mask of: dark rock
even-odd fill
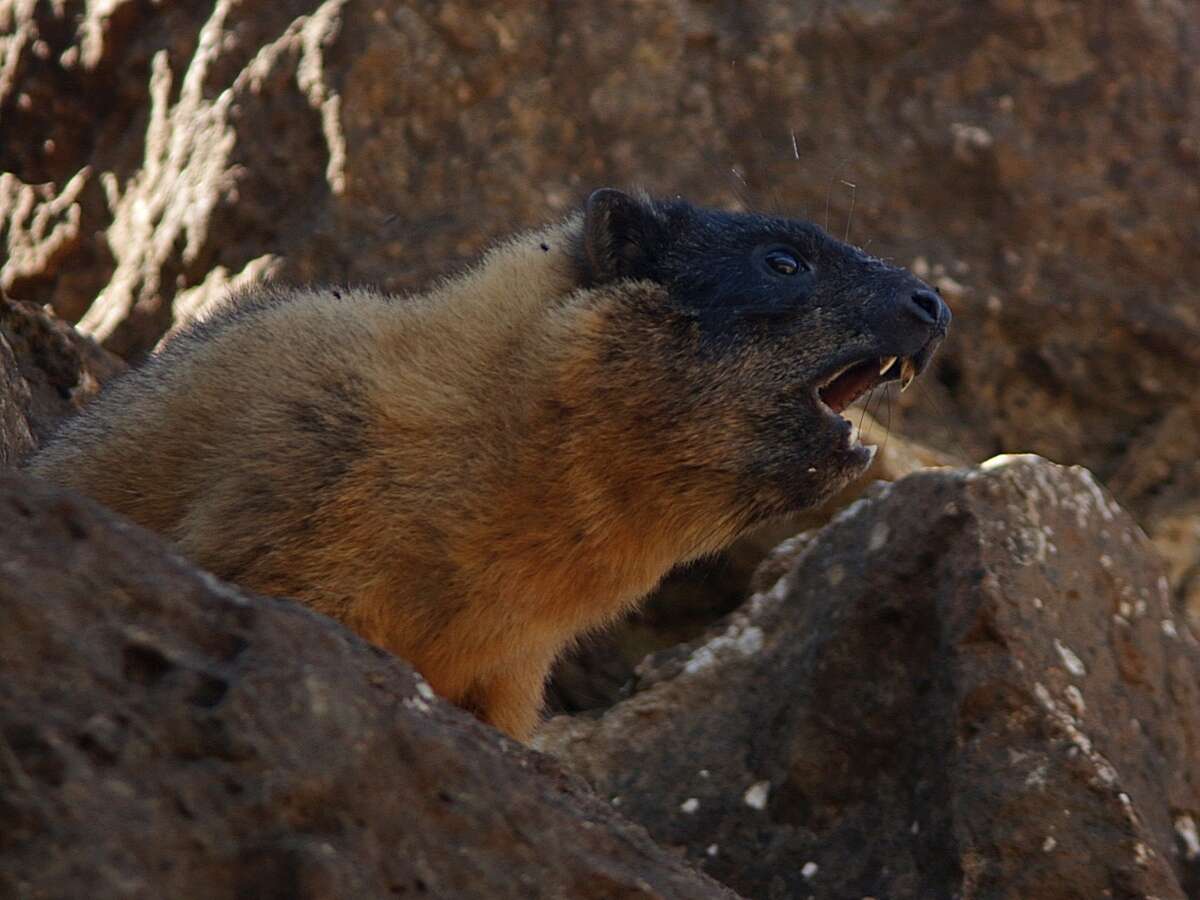
[[[27,303],[11,301],[0,295],[0,462],[0,469],[11,467],[51,433],[62,418],[75,412],[101,389],[102,385],[126,368],[125,363],[48,311]]]
[[[1200,655],[1195,638],[1172,609],[1166,581],[1144,534],[1085,470],[1060,468],[1032,456],[1001,459],[983,469],[921,473],[882,487],[835,518],[825,530],[785,546],[770,564],[786,572],[774,587],[755,596],[704,641],[647,659],[634,695],[596,718],[558,718],[547,724],[539,740],[665,844],[679,846],[711,875],[754,897],[1020,898],[1189,897],[1200,895]]]
[[[1200,620],[1200,396],[1187,373],[1199,370],[1200,74],[1200,4],[1105,3],[807,3],[634,4],[615,18],[606,4],[344,3],[334,0],[0,3],[0,237],[0,290],[55,310],[125,358],[136,359],[230,288],[264,277],[368,282],[396,291],[415,287],[471,258],[487,241],[559,215],[600,183],[640,186],[725,206],[758,205],[806,215],[933,280],[956,311],[955,329],[931,373],[906,394],[879,398],[890,428],[965,460],[1017,446],[1088,466],[1142,522],[1167,560],[1177,603]],[[737,602],[758,547],[675,579],[639,622],[559,676],[559,701],[565,709],[602,707],[617,698],[640,654],[688,636]],[[0,334],[0,467],[12,465],[84,391],[53,363],[30,379],[30,358]],[[912,842],[907,872],[977,870],[974,836],[944,860],[931,851],[949,844]],[[1119,863],[1106,860],[1081,878],[1078,896],[1121,895],[1123,881],[1088,894]],[[1178,702],[1110,683],[1158,717]],[[1175,759],[1176,744],[1146,739],[1150,760]],[[883,860],[875,827],[849,834]],[[1181,834],[1198,814],[1194,801],[1179,801]],[[1064,856],[1034,850],[1032,874]],[[1194,873],[1173,867],[1185,890],[1200,896]],[[1123,674],[1140,672],[1135,656],[1123,657]],[[870,741],[848,755],[872,760]],[[952,550],[967,538],[943,534]]]
[[[437,699],[407,665],[293,603],[244,595],[175,557],[159,540],[82,499],[23,477],[0,477],[0,752],[0,895],[7,897],[549,897],[732,897],[730,893],[663,850],[548,758],[527,750]]]
[[[22,376],[15,356],[5,340],[0,335],[0,470],[13,467],[37,445],[27,415],[31,400],[28,388]]]

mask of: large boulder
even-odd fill
[[[298,898],[421,896],[455,898],[733,897],[730,893],[664,850],[546,757],[527,750],[444,703],[405,664],[296,604],[243,594],[176,558],[158,539],[73,495],[18,475],[0,478],[0,792],[0,896],[19,898],[74,897]]]
[[[617,807],[721,880],[754,897],[1019,898],[1200,897],[1200,651],[1171,604],[1166,581],[1145,535],[1087,471],[1020,456],[997,459],[980,469],[924,472],[875,490],[820,531],[785,544],[767,566],[778,579],[703,640],[646,660],[633,696],[595,717],[559,717],[546,726],[538,742],[583,774]]]

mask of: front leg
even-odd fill
[[[553,653],[531,653],[526,656],[507,662],[479,681],[472,691],[472,705],[479,718],[522,742],[528,741],[540,722],[540,715],[544,700],[544,687],[555,657]]]

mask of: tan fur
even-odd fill
[[[725,546],[748,522],[736,503],[734,477],[704,458],[705,438],[690,425],[671,426],[678,409],[706,402],[674,372],[656,365],[663,335],[638,326],[637,309],[656,299],[650,284],[577,291],[570,248],[579,220],[498,247],[472,272],[421,296],[399,300],[361,291],[309,291],[253,314],[184,354],[156,378],[118,386],[97,414],[35,459],[31,471],[77,488],[173,540],[195,562],[258,592],[296,597],[412,662],[438,692],[520,739],[536,725],[546,675],[557,654],[577,635],[613,619],[652,588],[671,565]],[[321,385],[341,381],[361,420],[335,478],[312,459],[294,461],[291,452],[314,436],[298,431],[289,410],[302,403],[327,415],[334,455],[343,425]],[[673,442],[694,458],[691,473],[661,469]],[[621,359],[613,359],[613,317],[623,317]],[[728,393],[709,398],[715,417],[728,416]]]

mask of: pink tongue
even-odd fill
[[[836,413],[840,413],[876,383],[878,376],[875,361],[868,361],[853,367],[819,392],[823,402]]]

